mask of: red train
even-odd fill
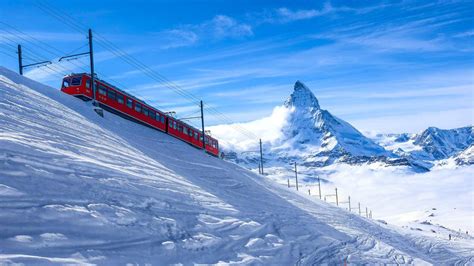
[[[133,121],[161,131],[173,136],[199,149],[203,149],[203,137],[201,131],[180,120],[167,115],[163,112],[154,108],[135,97],[102,80],[95,78],[96,86],[96,100],[102,108]],[[61,90],[66,93],[82,99],[86,101],[92,100],[92,89],[90,85],[90,75],[85,73],[73,74],[64,77]],[[215,156],[219,156],[219,146],[217,140],[208,135],[205,135],[205,149],[207,153]]]

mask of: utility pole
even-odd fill
[[[202,127],[202,131],[203,143],[203,147],[204,151],[206,147],[205,140],[206,139],[205,136],[204,117],[203,106],[203,102],[201,99],[200,104],[201,117]]]
[[[368,214],[368,208],[366,206],[366,217],[368,218],[369,217]]]
[[[337,207],[339,203],[338,199],[338,195],[337,188],[335,188],[336,203],[336,205]]]
[[[259,142],[260,146],[260,160],[261,168],[261,172],[262,176],[264,174],[263,167],[263,158],[262,145],[262,141],[260,138]]]
[[[288,188],[290,188],[290,183],[289,178],[287,179],[288,183]]]
[[[311,197],[311,192],[309,188],[308,191],[308,193]]]
[[[299,190],[298,181],[297,169],[297,165],[295,161],[294,163],[295,173],[296,184],[296,188],[297,192]]]
[[[351,198],[352,197],[348,196],[348,202],[349,208],[349,212],[351,212]]]
[[[22,75],[23,75],[23,67],[22,56],[22,52],[21,45],[18,45],[18,56],[19,70],[19,74]]]
[[[23,60],[22,49],[21,45],[18,45],[17,48],[18,58],[19,74],[22,75],[23,75],[23,70],[26,68],[34,66],[39,67],[47,65],[53,63],[50,61],[43,61],[35,63],[27,64],[28,65],[23,65]]]
[[[319,196],[321,200],[322,198],[321,186],[320,177],[318,177],[319,191]]]
[[[91,80],[91,85],[93,97],[93,105],[95,106],[97,105],[96,98],[96,91],[95,80],[94,63],[93,50],[93,46],[92,31],[90,28],[88,31],[89,51],[90,64]]]
[[[372,219],[372,210],[370,210],[369,217],[370,218]]]
[[[358,204],[359,215],[361,215],[361,210],[360,201]]]

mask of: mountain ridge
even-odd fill
[[[461,128],[460,133],[453,130],[443,130],[431,127],[419,134],[382,134],[377,138],[371,138],[366,136],[349,123],[333,115],[327,110],[322,109],[317,98],[308,86],[301,81],[297,80],[289,97],[284,101],[282,107],[287,113],[286,120],[279,129],[281,134],[275,140],[264,142],[265,148],[275,155],[265,159],[267,164],[273,161],[288,162],[297,160],[309,166],[320,167],[338,163],[358,164],[369,163],[381,163],[387,166],[406,166],[416,171],[427,171],[435,165],[434,160],[446,159],[458,153],[472,144],[472,126],[468,138],[469,127]],[[255,155],[247,153],[240,155],[238,150],[226,150],[227,158],[236,162],[253,165],[257,162]],[[412,150],[404,148],[408,142],[412,144]],[[390,145],[384,143],[390,140]],[[380,139],[385,137],[385,142]],[[456,137],[452,134],[461,135]],[[398,146],[393,144],[398,142]],[[397,146],[395,150],[392,146]],[[225,139],[224,135],[220,136]]]

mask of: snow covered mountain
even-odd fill
[[[318,101],[312,92],[301,82],[297,81],[294,86],[294,91],[283,105],[288,108],[290,113],[288,121],[282,129],[282,135],[279,140],[283,147],[276,147],[272,150],[279,151],[287,151],[290,149],[294,149],[309,156],[326,156],[331,159],[324,162],[330,163],[341,158],[348,159],[348,157],[357,158],[362,158],[384,156],[390,156],[389,152],[362,134],[348,123],[334,116],[329,112],[320,108]]]
[[[435,127],[431,127],[418,134],[380,134],[375,136],[374,140],[387,149],[401,156],[409,157],[413,160],[422,161],[436,165],[438,160],[440,164],[444,164],[443,160],[449,160],[454,161],[456,165],[468,165],[474,162],[468,158],[473,156],[472,146],[474,143],[474,126],[451,129],[440,129]]]
[[[265,156],[267,164],[296,161],[302,162],[307,166],[320,167],[340,162],[351,164],[374,163],[382,163],[386,165],[403,165],[412,167],[417,170],[426,171],[426,167],[416,161],[389,151],[371,139],[365,136],[355,128],[347,122],[333,115],[328,111],[321,108],[317,99],[311,90],[299,80],[294,85],[293,91],[282,107],[276,107],[273,116],[279,116],[284,121],[277,126],[278,136],[272,139],[264,139],[265,150],[270,150],[269,154]],[[254,166],[257,158],[256,154],[246,152],[249,147],[244,147],[243,153],[234,145],[228,145],[224,142],[223,146],[226,151],[228,159],[236,162]],[[229,135],[228,130],[233,130],[228,125],[211,127],[212,132],[222,139],[226,139]],[[274,118],[269,122],[274,122]]]
[[[224,264],[283,264],[288,265],[341,264],[345,261],[355,264],[422,263],[464,264],[473,262],[473,239],[465,236],[455,243],[448,242],[445,235],[439,236],[426,231],[404,229],[364,218],[314,198],[306,196],[266,179],[238,166],[207,155],[167,135],[107,113],[103,118],[96,115],[89,104],[53,89],[22,77],[0,67],[0,234],[0,264],[176,264],[213,263]]]

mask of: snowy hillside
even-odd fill
[[[364,218],[313,198],[302,195],[250,172],[238,166],[207,155],[166,135],[107,113],[103,119],[94,113],[89,104],[0,68],[0,228],[0,263],[68,264],[73,263],[119,264],[130,263],[224,263],[305,265],[326,263],[341,264],[346,260],[355,264],[370,263],[422,263],[466,264],[474,262],[472,251],[474,247],[472,237],[462,236],[454,241],[447,241],[447,236],[416,230],[399,228]]]

